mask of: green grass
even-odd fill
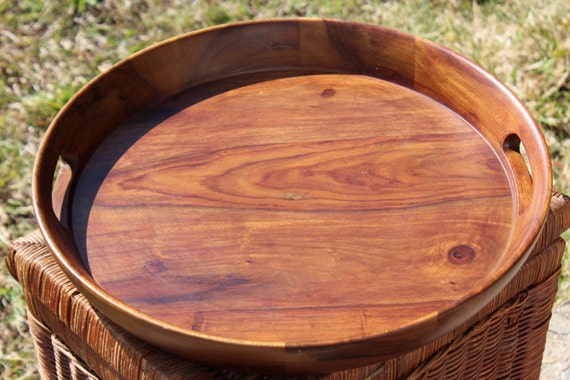
[[[401,1],[331,0],[327,1],[275,0],[144,1],[118,2],[88,0],[44,1],[0,0],[0,129],[0,259],[4,257],[10,241],[35,228],[30,202],[30,180],[32,163],[42,135],[56,113],[74,93],[100,72],[134,52],[166,38],[214,24],[268,17],[326,17],[347,19],[394,27],[440,43],[473,59],[498,77],[523,101],[541,125],[552,154],[556,190],[570,192],[570,104],[570,3],[566,0],[501,0],[475,1],[459,0]],[[25,306],[19,286],[8,274],[4,265],[0,263],[0,378],[36,378],[33,352],[25,320]],[[566,253],[559,297],[567,300],[570,296],[570,259]]]

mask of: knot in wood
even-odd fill
[[[459,245],[452,248],[448,251],[448,258],[451,263],[458,265],[466,264],[472,261],[475,255],[475,250],[471,247],[467,245]]]
[[[147,261],[144,266],[145,271],[150,274],[155,274],[160,273],[167,270],[166,266],[161,260],[157,259],[152,259],[154,260]]]
[[[326,88],[321,92],[321,96],[324,98],[329,98],[335,95],[336,92],[337,91],[332,88]]]

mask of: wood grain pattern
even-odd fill
[[[496,293],[517,270],[542,226],[550,194],[550,170],[547,151],[535,123],[516,99],[492,77],[463,58],[430,43],[395,31],[367,25],[323,20],[276,20],[224,26],[183,36],[137,54],[94,81],[64,108],[46,135],[35,167],[34,204],[42,231],[64,270],[97,308],[127,330],[167,350],[212,363],[252,366],[275,372],[320,372],[366,364],[402,353],[439,336],[468,318]],[[62,211],[61,222],[54,216],[49,179],[60,157],[71,167],[71,181],[58,180],[53,201]],[[520,140],[527,150],[533,178],[518,152]]]

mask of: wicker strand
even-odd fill
[[[56,335],[52,335],[51,338],[55,354],[57,379],[88,380],[97,380],[98,377],[85,368],[86,367],[69,349]]]
[[[57,374],[55,360],[55,354],[51,339],[52,334],[51,330],[36,319],[33,313],[28,312],[28,320],[29,328],[35,348],[38,365],[38,371],[42,379],[47,380],[57,379]]]

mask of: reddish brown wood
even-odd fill
[[[96,307],[124,328],[158,346],[195,359],[214,363],[255,367],[271,372],[319,372],[366,364],[400,354],[442,335],[477,312],[516,272],[542,226],[550,197],[550,168],[546,145],[530,115],[503,85],[472,63],[432,43],[395,31],[367,25],[323,20],[272,20],[224,26],[182,36],[135,55],[93,81],[62,110],[47,133],[36,162],[34,181],[34,204],[42,232],[64,270]],[[51,200],[54,166],[61,157],[73,174],[59,177]],[[518,150],[521,139],[528,153],[532,179]],[[61,222],[53,213],[62,209]]]

